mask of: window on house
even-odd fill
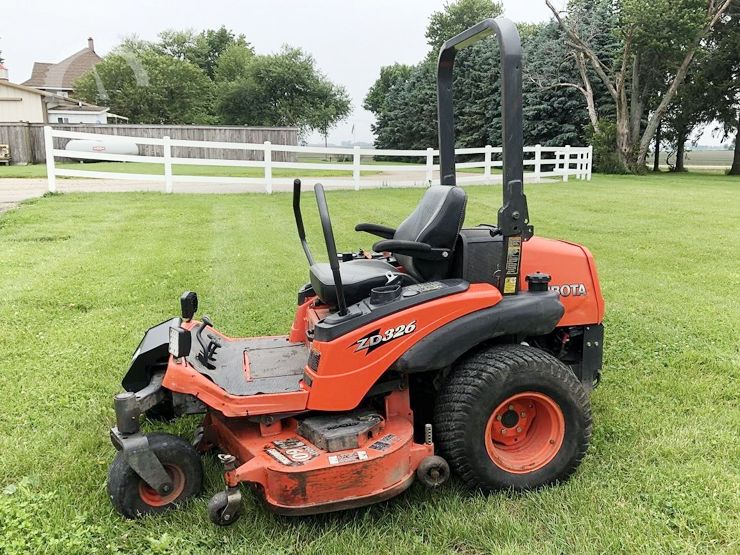
[[[58,123],[69,123],[69,118],[67,117],[58,117],[57,120]]]

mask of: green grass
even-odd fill
[[[127,173],[137,173],[157,175],[164,175],[163,165],[159,164],[136,162],[101,162],[92,164],[70,163],[57,164],[56,168],[86,171],[97,171]],[[173,175],[213,176],[218,177],[264,177],[264,170],[260,168],[194,165],[184,165],[174,164],[173,169]],[[0,178],[46,178],[46,165],[14,166],[0,166]],[[298,171],[302,176],[311,177],[352,176],[351,162],[347,171],[341,170],[323,170],[319,169],[297,170],[278,168],[273,169],[273,177],[294,177]],[[362,175],[372,175],[380,172],[370,170],[361,172]],[[320,163],[317,159],[311,162]]]
[[[340,514],[294,519],[273,516],[245,489],[245,517],[227,530],[210,525],[205,513],[207,499],[223,485],[215,462],[206,458],[205,494],[179,511],[135,522],[125,521],[112,511],[105,492],[106,471],[114,453],[106,434],[114,419],[110,402],[144,329],[178,312],[178,295],[188,287],[199,292],[202,308],[224,332],[234,335],[285,334],[291,323],[296,290],[307,278],[307,267],[294,232],[289,195],[67,194],[34,200],[0,216],[0,477],[0,553],[17,553],[384,553],[641,553],[739,553],[740,547],[740,248],[740,180],[728,176],[664,175],[645,177],[605,177],[528,187],[529,209],[538,234],[583,243],[595,254],[607,306],[604,380],[592,397],[595,437],[581,469],[568,484],[522,495],[467,493],[455,480],[434,492],[417,485],[391,502]],[[341,249],[369,245],[373,239],[351,231],[361,220],[395,225],[411,210],[421,193],[420,189],[330,192],[328,197]],[[501,187],[469,187],[468,225],[495,221]],[[320,233],[315,212],[307,209],[308,232],[318,253]],[[166,428],[187,436],[198,421],[187,419]]]

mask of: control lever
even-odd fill
[[[215,360],[215,351],[222,346],[220,342],[217,339],[210,335],[208,337],[210,341],[207,345],[202,337],[202,334],[206,327],[213,327],[211,320],[208,316],[204,315],[202,318],[202,322],[196,333],[196,337],[203,350],[197,357],[200,362],[209,369],[215,369],[215,365],[209,361]]]

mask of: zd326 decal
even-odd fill
[[[373,331],[361,338],[355,344],[355,352],[365,350],[367,354],[381,346],[399,338],[414,332],[416,328],[416,320],[388,329],[383,332],[379,329]]]

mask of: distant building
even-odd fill
[[[50,63],[35,62],[32,71],[31,77],[21,85],[39,89],[43,91],[61,96],[72,96],[73,92],[74,82],[100,62],[102,58],[95,53],[93,38],[88,38],[88,46],[56,64]]]
[[[82,75],[94,67],[101,59],[94,51],[93,39],[89,38],[88,47],[56,64],[35,62],[33,68],[31,78],[21,84],[9,82],[7,69],[0,63],[0,123],[19,122],[67,124],[79,123],[107,124],[110,119],[127,121],[127,118],[110,113],[109,108],[95,105],[72,98],[74,82]]]
[[[2,76],[7,76],[7,70],[0,64],[0,122],[5,123],[17,122],[69,124],[78,123],[107,124],[109,119],[124,120],[128,119],[111,113],[107,107],[102,107],[79,101],[69,97],[51,93],[31,87],[12,83]]]

